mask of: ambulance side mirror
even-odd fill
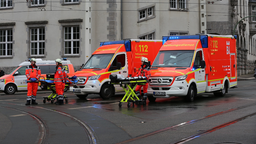
[[[203,59],[200,63],[201,68],[205,68],[206,65],[204,60]]]
[[[19,72],[17,71],[12,75],[14,76],[19,75]]]

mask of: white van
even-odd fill
[[[7,94],[13,94],[18,91],[27,90],[27,83],[26,81],[27,79],[25,74],[26,68],[29,64],[30,66],[30,61],[24,61],[15,68],[13,70],[10,74],[5,74],[4,76],[0,77],[0,91],[4,91]],[[41,71],[41,78],[45,78],[47,73],[48,74],[51,73],[55,73],[56,69],[56,62],[53,60],[48,60],[36,59],[36,65],[40,67]],[[74,68],[72,64],[69,60],[62,60],[63,68],[67,71],[67,75],[69,76],[73,76],[74,74]]]

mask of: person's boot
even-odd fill
[[[36,102],[37,101],[32,99],[32,105],[38,105],[38,103]]]
[[[30,102],[32,101],[28,100],[27,101],[25,104],[26,106],[30,105]]]
[[[57,102],[55,104],[59,105],[63,105],[63,99],[60,95],[57,99]]]
[[[147,99],[147,93],[144,93],[143,98],[144,101],[148,100]]]

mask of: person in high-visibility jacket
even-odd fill
[[[26,74],[27,80],[27,101],[25,105],[30,105],[31,103],[31,98],[32,100],[32,105],[36,105],[39,103],[36,103],[36,98],[38,87],[38,85],[39,79],[41,75],[41,71],[39,67],[37,65],[36,67],[36,62],[35,58],[31,58],[30,63],[31,61],[31,65],[27,66],[25,74]]]
[[[136,76],[136,77],[141,76],[148,78],[146,79],[149,80],[150,74],[150,64],[147,58],[146,57],[142,57],[141,60],[142,64],[141,67],[138,72]],[[135,89],[135,93],[139,96],[141,91],[142,86],[143,88],[143,100],[145,101],[147,99],[147,95],[148,83],[144,84],[146,85],[137,85]]]
[[[65,68],[62,69],[64,80],[64,82],[62,84],[63,93],[64,93],[65,89],[66,81],[67,83],[68,79],[67,72]],[[64,95],[64,94],[63,94],[63,95]]]
[[[56,104],[62,105],[63,103],[64,96],[63,95],[63,91],[64,93],[63,89],[64,77],[62,69],[62,63],[61,59],[56,59],[56,71],[54,77],[54,82],[56,90],[57,96],[57,100]]]

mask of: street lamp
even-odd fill
[[[250,17],[256,17],[256,15],[249,15],[251,16],[247,16],[238,21],[235,26],[233,31],[233,35],[235,35],[235,30],[238,24],[243,20]]]

